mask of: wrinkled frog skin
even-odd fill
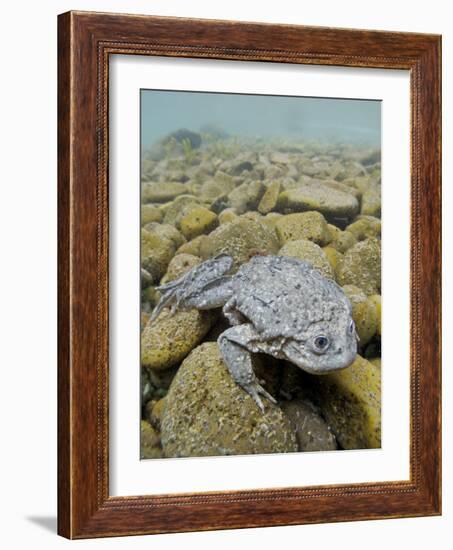
[[[255,256],[248,262],[242,265],[235,274],[228,275],[233,265],[233,259],[228,255],[222,254],[200,264],[178,279],[157,288],[163,295],[153,314],[152,319],[156,318],[164,307],[171,307],[171,311],[194,308],[204,310],[222,307],[224,314],[232,326],[219,336],[218,342],[224,361],[235,382],[251,395],[261,410],[265,410],[260,395],[275,403],[275,399],[260,385],[253,372],[251,353],[264,353],[279,359],[287,360],[309,373],[320,374],[347,367],[354,361],[357,351],[357,335],[352,315],[351,304],[341,288],[334,281],[327,279],[308,263],[294,258],[279,256]]]

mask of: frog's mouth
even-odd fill
[[[311,374],[324,374],[329,372],[346,368],[354,362],[357,352],[357,346],[353,345],[344,349],[340,349],[333,353],[327,353],[322,355],[318,355],[310,352],[303,343],[288,342],[284,347],[283,351],[288,360],[303,370]]]

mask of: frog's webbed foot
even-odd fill
[[[241,387],[252,397],[259,408],[264,414],[264,406],[260,396],[263,396],[276,405],[276,400],[260,385],[253,370],[250,351],[259,351],[253,342],[258,336],[251,325],[247,324],[232,327],[221,334],[218,340],[219,347],[225,363],[231,375],[236,383]]]
[[[212,309],[223,306],[231,296],[231,290],[230,277],[225,275],[232,268],[233,260],[229,255],[221,254],[194,267],[180,278],[155,288],[161,293],[161,298],[154,310],[151,317],[151,321],[157,318],[164,307],[171,307],[171,315],[178,309]]]

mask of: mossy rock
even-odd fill
[[[288,418],[295,433],[298,444],[299,451],[307,452],[336,450],[338,448],[335,437],[315,406],[308,400],[299,398],[290,401],[286,401],[281,404],[281,408]]]
[[[186,242],[186,238],[172,225],[168,224],[164,224],[152,222],[145,225],[143,229],[151,233],[170,241],[174,244],[175,248],[179,247]]]
[[[158,458],[162,458],[163,456],[158,432],[146,421],[142,419],[140,427],[140,458],[143,459]]]
[[[221,212],[218,216],[219,223],[222,224],[228,223],[238,218],[237,214],[233,208],[227,208]]]
[[[343,254],[349,249],[357,243],[357,239],[353,233],[346,230],[344,231],[339,230],[335,234],[329,246],[336,249]]]
[[[279,219],[275,225],[275,229],[281,245],[283,245],[289,241],[293,241],[303,239],[309,240],[321,246],[327,245],[331,239],[331,235],[328,228],[327,223],[323,215],[318,212],[313,211],[311,212],[288,214]]]
[[[160,432],[164,406],[165,406],[165,396],[157,400],[150,401],[146,404],[145,411],[145,418],[151,425],[154,429]]]
[[[169,282],[179,278],[191,269],[197,265],[201,263],[201,259],[197,256],[189,254],[182,253],[174,256],[170,262],[167,269],[166,273],[160,282],[160,284],[165,284]]]
[[[174,199],[165,209],[163,221],[165,224],[169,224],[177,226],[181,217],[182,217],[189,207],[196,205],[201,203],[199,198],[189,194],[183,194]]]
[[[324,253],[325,253],[334,272],[336,271],[337,267],[341,260],[343,256],[343,254],[336,249],[330,246],[330,245],[323,248]]]
[[[149,223],[154,222],[161,222],[163,217],[161,210],[157,207],[153,205],[149,204],[145,204],[141,206],[141,225],[143,226]]]
[[[171,316],[169,309],[164,309],[156,319],[146,325],[143,331],[141,341],[141,365],[151,369],[160,370],[167,369],[181,362],[202,340],[216,320],[218,314],[214,311],[178,310]]]
[[[376,304],[368,298],[362,290],[353,285],[345,285],[343,290],[350,300],[353,310],[353,317],[359,337],[359,345],[362,347],[366,345],[378,332],[379,319],[378,318]]]
[[[208,209],[200,205],[194,205],[189,212],[182,216],[179,222],[179,227],[185,238],[189,240],[203,234],[209,233],[211,231],[218,225],[217,215]]]
[[[144,203],[153,202],[163,202],[170,201],[179,195],[187,192],[187,188],[184,184],[177,182],[153,182],[151,183],[145,183],[142,188],[142,200]]]
[[[267,214],[276,208],[278,200],[279,195],[281,191],[281,185],[278,181],[274,181],[269,185],[261,198],[257,208],[260,213],[264,215]]]
[[[381,375],[380,368],[358,355],[353,364],[348,368],[338,371],[333,371],[323,376],[311,377],[314,384],[317,404],[340,445],[345,449],[381,448]]]
[[[381,238],[381,220],[375,217],[371,216],[359,216],[353,223],[349,225],[346,229],[356,237],[357,241],[361,241],[370,238]]]
[[[350,285],[358,286],[362,290],[368,295],[380,294],[381,282],[381,250],[380,241],[376,239],[367,239],[358,243],[348,250],[346,252],[337,269],[337,281],[341,286]]]
[[[362,215],[367,215],[379,218],[381,217],[381,194],[380,187],[376,186],[377,187],[371,187],[366,191],[364,192],[362,197],[361,212]]]
[[[381,296],[379,295],[373,295],[369,297],[369,301],[375,306],[377,319],[377,333],[380,337],[381,335]]]
[[[329,261],[327,256],[321,247],[311,241],[300,239],[302,240],[291,241],[287,242],[279,251],[279,255],[282,256],[294,257],[307,262],[311,264],[322,273],[321,274],[330,279],[335,279],[334,271]]]
[[[255,210],[265,190],[265,188],[261,181],[249,181],[240,185],[228,194],[228,200],[229,206],[233,208],[239,214],[241,214],[251,210]]]
[[[167,395],[161,425],[162,444],[165,456],[170,457],[208,456],[273,453],[297,451],[296,438],[288,420],[279,407],[266,400],[264,415],[260,410],[252,398],[234,382],[223,361],[216,343],[205,343],[194,350],[181,365]]]
[[[221,225],[210,234],[206,238],[200,245],[200,252],[204,260],[221,253],[230,254],[234,260],[234,268],[249,260],[251,256],[257,253],[263,253],[276,254],[279,247],[275,233],[264,224],[249,218],[239,217],[231,222]]]
[[[184,254],[188,254],[201,257],[201,253],[200,249],[202,244],[207,237],[206,235],[201,235],[185,243],[178,248],[175,255]]]
[[[175,252],[176,247],[172,241],[160,235],[142,229],[141,234],[141,247],[142,267],[148,272],[151,277],[153,282],[157,283],[166,271],[167,267]]]
[[[352,195],[320,184],[318,185],[302,185],[297,188],[285,191],[280,194],[278,202],[278,209],[283,212],[300,212],[316,210],[321,213],[330,221],[334,221],[340,219],[353,219],[357,214],[359,210],[359,201]]]

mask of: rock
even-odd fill
[[[165,309],[160,314],[158,318],[146,325],[143,331],[141,341],[141,362],[144,367],[157,370],[167,369],[179,363],[188,355],[190,351],[198,345],[214,323],[218,315],[215,311],[181,310],[177,310],[173,316],[169,310]]]
[[[346,251],[357,243],[357,240],[353,233],[347,231],[343,231],[339,230],[336,233],[329,246],[335,249],[344,254]]]
[[[220,224],[224,224],[229,222],[235,220],[238,216],[234,210],[235,209],[229,208],[227,208],[221,212],[220,213],[218,217],[219,222]]]
[[[274,212],[270,212],[270,213],[263,217],[261,222],[265,224],[269,227],[275,230],[275,229],[277,222],[284,216],[280,213]]]
[[[338,181],[334,180],[316,180],[320,185],[328,187],[334,190],[354,196],[357,200],[360,206],[362,195],[362,191],[358,189]],[[311,184],[314,184],[313,180]]]
[[[264,185],[259,181],[249,181],[251,182],[246,182],[240,185],[228,194],[228,200],[229,206],[235,210],[239,214],[245,213],[245,212],[256,209],[257,206],[265,190]]]
[[[141,226],[145,225],[151,222],[162,222],[162,212],[156,207],[150,204],[145,204],[141,206]]]
[[[176,255],[183,254],[188,254],[196,256],[200,256],[201,254],[200,250],[202,243],[206,240],[207,236],[205,235],[201,235],[180,246],[176,251]]]
[[[257,253],[263,253],[276,254],[279,248],[278,241],[274,233],[264,224],[254,220],[242,217],[225,224],[221,225],[216,229],[201,243],[200,250],[203,259],[207,259],[221,253],[225,253],[231,255],[234,260],[234,268],[249,260],[251,256]]]
[[[293,257],[309,262],[316,268],[326,277],[330,279],[335,279],[333,270],[325,253],[321,247],[311,241],[300,239],[302,240],[291,241],[287,242],[279,251],[279,255]]]
[[[341,260],[343,256],[343,254],[336,249],[330,246],[330,245],[323,248],[324,253],[325,253],[334,272],[336,272],[337,267]]]
[[[163,220],[165,224],[177,225],[180,219],[186,212],[188,207],[201,203],[197,197],[188,194],[184,194],[177,197],[170,203],[166,209]]]
[[[160,282],[160,284],[165,284],[180,277],[195,266],[201,263],[201,259],[197,256],[189,254],[182,253],[174,256],[170,262],[167,269],[166,273]]]
[[[311,212],[289,214],[282,217],[275,225],[275,229],[281,245],[283,245],[289,241],[293,241],[303,239],[309,240],[321,246],[325,246],[330,242],[331,238],[326,221],[323,215],[318,212],[313,211]]]
[[[153,234],[169,241],[173,243],[175,249],[179,247],[186,242],[185,237],[173,226],[169,224],[162,224],[154,222],[145,225],[143,229]]]
[[[165,405],[165,398],[161,398],[156,401],[156,400],[148,402],[145,408],[145,414],[146,418],[151,425],[155,430],[160,431],[161,427],[161,422],[163,414],[163,410]]]
[[[143,459],[158,458],[162,458],[162,450],[160,444],[159,436],[156,430],[146,421],[142,420],[140,430],[140,458]]]
[[[320,408],[323,415],[342,448],[349,449],[380,448],[381,444],[381,380],[379,367],[358,356],[353,364],[348,368],[338,371],[333,371],[322,376],[311,376],[315,388],[317,404]]]
[[[177,182],[169,182],[163,183],[159,182],[145,183],[142,189],[142,202],[146,203],[151,202],[164,202],[169,201],[186,192],[187,188],[184,184]]]
[[[289,422],[278,406],[266,401],[263,415],[251,397],[233,381],[222,359],[216,343],[205,343],[194,350],[182,364],[167,396],[161,426],[162,443],[165,456],[169,457],[256,454],[297,451],[296,439]]]
[[[364,215],[368,215],[379,218],[381,217],[381,194],[380,187],[373,187],[364,192],[362,197],[361,214]]]
[[[277,181],[273,181],[267,188],[262,197],[258,205],[258,211],[263,215],[268,213],[275,209],[281,189],[281,184]]]
[[[201,135],[197,133],[184,128],[183,128],[169,134],[161,142],[166,143],[173,139],[178,143],[183,143],[186,139],[190,144],[191,148],[195,149],[200,147],[202,142]]]
[[[208,209],[202,206],[193,205],[188,213],[183,216],[178,224],[183,235],[189,240],[198,236],[209,232],[218,225],[217,215],[212,212]]]
[[[281,404],[281,408],[288,418],[295,433],[298,444],[299,450],[307,452],[336,450],[338,448],[335,437],[330,430],[328,425],[311,402],[303,399],[298,399],[290,401],[286,401]]]
[[[379,322],[375,303],[369,300],[365,294],[357,287],[353,285],[347,285],[342,288],[350,300],[353,310],[353,317],[360,340],[359,339],[359,344],[362,348],[374,337],[377,332]]]
[[[367,239],[358,243],[347,251],[338,266],[337,273],[337,281],[341,286],[350,285],[358,286],[362,290],[368,295],[380,294],[381,280],[381,251],[380,242],[376,239]]]
[[[381,220],[372,216],[360,216],[355,222],[351,224],[346,228],[348,232],[352,233],[359,242],[368,238],[381,238]]]
[[[199,195],[205,200],[213,200],[225,194],[229,193],[235,189],[237,183],[234,177],[221,171],[217,171],[213,179],[203,182],[199,190]]]
[[[369,297],[369,301],[375,306],[377,319],[377,333],[380,337],[381,335],[381,296],[379,295],[373,295]]]
[[[157,234],[149,232],[142,228],[141,235],[141,252],[142,266],[150,275],[154,283],[158,282],[165,272],[167,267],[175,252],[176,247],[172,241]]]
[[[349,219],[355,218],[359,210],[359,204],[357,200],[353,195],[319,184],[317,185],[302,185],[297,188],[288,190],[281,193],[278,200],[278,209],[283,212],[289,212],[294,211],[299,212],[315,210],[320,212],[330,221]]]

